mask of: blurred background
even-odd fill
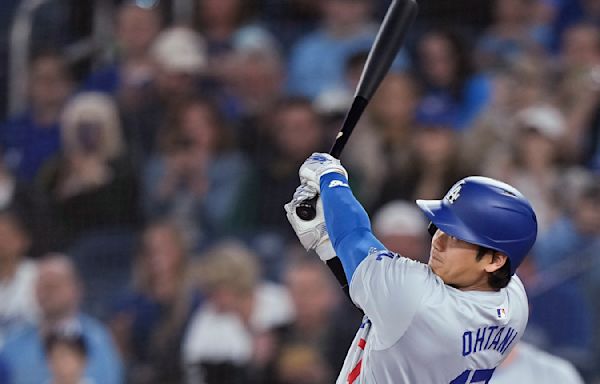
[[[217,383],[318,384],[334,382],[362,315],[344,298],[326,266],[299,247],[282,209],[299,182],[296,170],[313,151],[327,151],[344,117],[370,47],[389,0],[1,0],[0,7],[0,383]],[[589,383],[600,383],[600,0],[421,0],[419,16],[391,70],[371,102],[342,157],[354,191],[371,216],[374,231],[391,250],[427,263],[429,244],[425,221],[414,205],[414,198],[440,198],[457,179],[474,174],[496,177],[515,186],[531,200],[540,222],[539,240],[519,272],[530,298],[530,319],[517,360],[533,356],[551,366],[560,366]]]

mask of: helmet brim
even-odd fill
[[[480,241],[478,241],[476,236],[472,233],[461,219],[455,215],[451,209],[441,200],[417,200],[416,203],[426,216],[435,226],[448,235],[453,236],[459,239],[473,244],[480,245]]]

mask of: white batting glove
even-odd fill
[[[318,254],[319,258],[325,262],[337,256],[336,255],[326,228],[323,210],[323,206],[320,196],[317,200],[315,218],[309,221],[305,221],[299,218],[296,214],[296,207],[304,201],[309,200],[318,195],[318,191],[314,186],[306,184],[301,184],[296,190],[292,200],[284,206],[287,218],[304,248],[308,251],[313,250]]]
[[[300,179],[302,184],[307,184],[313,187],[320,193],[320,177],[325,174],[333,172],[339,173],[348,178],[348,174],[344,167],[341,165],[340,161],[329,154],[325,153],[313,153],[302,165],[299,170]]]

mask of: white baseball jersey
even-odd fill
[[[549,384],[584,384],[583,380],[572,364],[568,361],[540,350],[531,345],[520,342],[515,352],[514,360],[506,362],[497,369],[490,383],[493,384],[511,384],[515,383],[526,384],[544,383]]]
[[[353,275],[350,286],[350,295],[355,304],[365,312],[365,318],[351,346],[336,384],[404,384],[443,384],[488,383],[493,373],[523,334],[528,318],[528,304],[524,288],[520,280],[514,275],[507,287],[498,291],[462,291],[446,285],[428,266],[400,256],[391,252],[371,250],[369,256],[360,263]]]

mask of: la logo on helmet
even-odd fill
[[[465,183],[464,179],[463,181],[460,182],[456,184],[450,189],[445,198],[447,199],[450,204],[453,204],[460,196],[460,194],[462,187]]]

